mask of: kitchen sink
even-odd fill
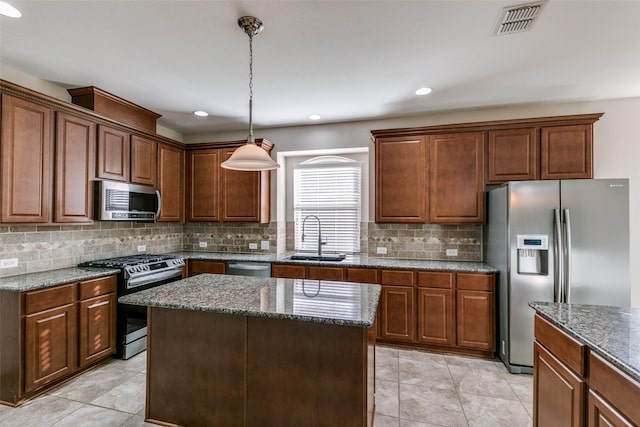
[[[345,259],[345,254],[326,255],[308,254],[294,254],[289,257],[290,260],[298,260],[321,261],[341,261]]]

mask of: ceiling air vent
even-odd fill
[[[539,15],[546,1],[539,1],[537,2],[523,4],[507,7],[502,9],[498,17],[495,28],[492,34],[495,35],[502,35],[525,31],[529,30]]]

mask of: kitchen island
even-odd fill
[[[535,322],[534,363],[534,426],[640,426],[640,407],[638,403],[640,396],[640,308],[537,302],[528,304],[536,311]]]
[[[146,421],[168,425],[209,426],[371,426],[373,422],[374,363],[375,341],[374,322],[380,291],[380,285],[296,279],[279,279],[204,274],[122,297],[120,303],[148,306],[148,333]]]

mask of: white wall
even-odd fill
[[[594,178],[613,178],[626,177],[630,179],[631,259],[632,305],[640,308],[640,118],[640,98],[625,99],[546,105],[527,105],[504,108],[479,109],[469,111],[447,112],[412,117],[333,124],[301,126],[297,127],[256,129],[256,137],[266,138],[274,144],[274,159],[277,152],[333,148],[358,147],[372,147],[369,130],[467,122],[605,112],[605,115],[594,125]],[[246,131],[189,135],[185,136],[186,143],[223,140],[234,140],[246,138]],[[375,171],[373,159],[374,151],[370,149],[370,211],[373,212]],[[272,207],[277,206],[275,180],[272,189]],[[272,212],[274,219],[277,213]]]

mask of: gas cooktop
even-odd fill
[[[154,263],[167,260],[179,259],[177,257],[172,255],[154,254],[142,254],[138,255],[134,255],[98,260],[89,261],[79,264],[80,267],[95,267],[118,268],[123,268],[129,266]]]

